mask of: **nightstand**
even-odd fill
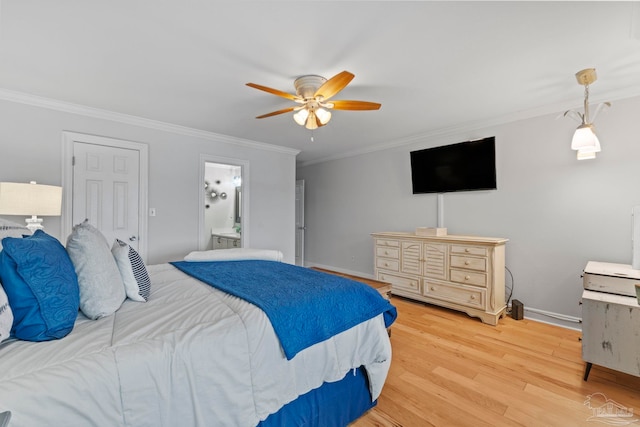
[[[584,376],[584,380],[587,381],[592,364],[595,364],[636,376],[640,376],[640,336],[638,332],[640,328],[640,309],[637,298],[588,290],[584,290],[582,297],[582,357],[586,364]]]

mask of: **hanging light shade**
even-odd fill
[[[581,123],[576,130],[572,139],[571,145],[571,149],[576,150],[578,160],[592,159],[596,157],[596,153],[601,151],[601,146],[593,125],[593,121],[602,107],[612,105],[607,102],[598,105],[595,113],[590,121],[589,112],[589,85],[597,80],[597,76],[594,68],[590,68],[579,71],[575,76],[579,84],[585,86],[584,112],[569,111],[565,112],[565,116],[571,114],[579,119]]]
[[[293,115],[293,117],[296,123],[301,126],[304,126],[309,116],[309,110],[303,107]]]
[[[314,130],[318,128],[318,122],[317,117],[314,111],[312,109],[309,113],[308,117],[305,124],[305,127],[310,130]]]
[[[573,150],[577,150],[585,152],[600,152],[601,148],[599,140],[595,132],[595,130],[592,124],[585,124],[580,125],[575,132],[572,140],[571,147]]]
[[[315,112],[315,114],[320,122],[320,124],[325,125],[328,123],[331,118],[331,112],[323,108],[318,108]]]
[[[577,153],[577,159],[579,160],[583,160],[592,159],[596,158],[596,152],[594,151],[586,151],[578,150]]]

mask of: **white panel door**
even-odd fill
[[[140,152],[136,150],[79,142],[74,142],[73,150],[74,156],[73,179],[73,205],[72,210],[73,224],[78,224],[86,218],[105,235],[110,246],[117,238],[130,244],[134,249],[138,250],[139,224],[140,170]]]
[[[295,264],[299,266],[304,266],[304,245],[306,226],[305,227],[304,208],[304,180],[297,180],[295,188],[295,219],[296,223],[295,238]]]

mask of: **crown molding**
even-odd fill
[[[81,105],[11,90],[0,88],[0,100],[18,103],[74,114],[141,127],[188,136],[254,149],[276,152],[296,156],[301,152],[296,149],[244,139],[229,136],[173,124],[91,107]]]
[[[480,130],[547,115],[557,114],[556,118],[561,118],[564,111],[580,107],[573,102],[565,102],[546,105],[541,107],[518,112],[498,117],[490,118],[471,122],[461,123],[447,127],[438,128],[428,132],[370,146],[317,159],[297,163],[297,167],[303,167],[335,160],[367,154],[374,152],[398,148],[433,139],[472,133]],[[605,101],[618,101],[640,96],[640,89],[634,90],[626,90],[611,91],[593,100],[592,105]]]

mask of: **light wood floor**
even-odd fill
[[[584,364],[581,359],[580,332],[525,319],[516,321],[508,317],[501,319],[496,327],[483,324],[479,320],[457,312],[392,296],[391,302],[398,308],[398,318],[392,327],[393,360],[390,372],[377,406],[354,423],[352,427],[391,426],[582,426],[607,425],[588,418],[595,414],[584,402],[589,396],[599,392],[625,408],[634,409],[633,425],[640,425],[640,379],[593,365],[588,382],[583,381]],[[604,403],[602,395],[593,395],[593,408]],[[617,426],[625,419],[616,416]]]

